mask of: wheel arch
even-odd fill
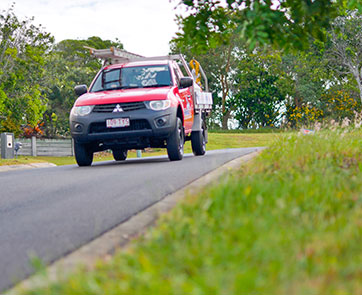
[[[183,127],[184,125],[184,117],[183,110],[181,106],[182,105],[178,105],[177,109],[176,116],[180,118],[182,122]]]

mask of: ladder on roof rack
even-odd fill
[[[133,53],[129,52],[125,50],[112,47],[108,49],[95,49],[90,47],[84,46],[84,48],[88,49],[94,57],[102,59],[107,64],[111,64],[134,61],[160,60],[182,60],[183,58],[181,54],[171,55],[161,56],[147,57]]]
[[[108,49],[96,49],[89,47],[85,46],[83,47],[89,50],[91,55],[97,58],[104,60],[104,65],[109,64],[121,63],[128,62],[131,60],[134,60],[144,58],[144,56],[143,56],[129,52],[128,51],[112,47]]]

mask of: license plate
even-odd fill
[[[127,127],[130,126],[130,122],[129,118],[115,118],[113,119],[107,119],[106,122],[106,127],[109,128]]]

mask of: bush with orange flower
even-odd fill
[[[44,125],[43,121],[42,123],[39,123],[34,126],[26,125],[23,129],[23,136],[26,138],[30,138],[34,136],[39,137],[41,137],[44,133],[42,129],[42,128]]]

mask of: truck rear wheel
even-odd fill
[[[208,132],[203,128],[202,130],[198,131],[192,131],[191,136],[191,142],[192,150],[195,156],[200,156],[205,154],[206,150],[206,139],[205,132]]]
[[[181,119],[177,117],[175,129],[167,140],[167,151],[169,159],[172,161],[182,160],[184,152],[184,138],[185,140],[184,130]]]
[[[125,149],[114,149],[113,151],[112,149],[113,156],[116,161],[121,161],[126,160],[127,156],[127,152],[129,152]]]
[[[81,166],[89,166],[92,164],[93,158],[93,152],[88,145],[75,142],[74,145],[75,158],[78,165]]]

